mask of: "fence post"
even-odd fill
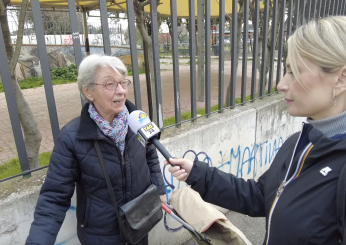
[[[3,55],[0,55],[0,73],[5,93],[6,100],[14,137],[18,155],[19,161],[20,161],[21,169],[25,177],[30,177],[30,169],[28,161],[27,154],[24,141],[17,108],[17,104],[15,98],[14,89],[12,83],[8,61],[8,57],[7,57],[3,35],[2,29],[0,24],[0,53]]]

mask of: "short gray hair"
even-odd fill
[[[78,73],[77,84],[78,82],[78,88],[80,92],[82,97],[85,101],[89,102],[89,100],[84,94],[82,88],[84,87],[91,91],[95,88],[94,83],[96,79],[98,69],[109,66],[122,76],[126,78],[128,72],[126,67],[122,61],[118,58],[113,56],[100,55],[94,54],[90,55],[83,59],[79,66]]]

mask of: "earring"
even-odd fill
[[[338,96],[336,96],[334,90],[333,92],[334,106],[338,105],[337,104],[337,102]]]

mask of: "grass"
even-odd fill
[[[163,126],[165,127],[176,124],[175,120],[175,116],[174,116],[164,119],[163,124],[164,124]],[[181,121],[185,121],[191,119],[191,112],[186,112],[181,114]],[[197,110],[197,115],[205,115],[205,108],[200,108],[198,109]],[[213,105],[215,106],[211,106],[211,112],[214,112],[218,110],[218,105]],[[239,97],[235,99],[235,105],[241,104],[241,98]],[[246,96],[245,101],[250,101],[251,99],[251,95],[247,95],[249,96]],[[275,86],[272,90],[272,92],[275,92],[276,90]],[[259,95],[257,94],[254,96],[256,97]],[[266,94],[268,94],[268,91],[266,91]],[[224,106],[225,108],[225,103]]]
[[[19,174],[22,172],[18,158],[14,158],[12,159],[7,161],[1,165],[0,166],[0,179],[2,179]],[[47,152],[39,154],[39,166],[42,167],[48,165],[49,163],[52,152]]]
[[[145,74],[145,69],[139,69],[139,74]],[[128,76],[132,76],[133,74],[132,70],[129,70],[128,72]]]
[[[43,78],[32,77],[28,77],[30,78],[23,80],[19,80],[18,83],[21,89],[27,89],[41,87],[43,84],[44,86]],[[63,79],[59,78],[61,79],[52,79],[52,85],[66,84],[70,83],[74,83],[77,81],[75,80]],[[0,92],[4,92],[3,84],[0,81]],[[139,74],[145,74],[145,69],[139,69]],[[131,70],[129,70],[128,75],[128,76],[132,76],[133,75]]]
[[[31,77],[25,80],[19,80],[18,83],[21,89],[25,89],[41,87],[44,83],[42,78]],[[52,79],[52,84],[54,85],[71,83],[77,82],[75,80],[61,79]],[[0,92],[4,92],[3,84],[0,81]]]

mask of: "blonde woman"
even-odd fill
[[[195,190],[199,192],[204,200],[228,209],[256,217],[266,217],[266,236],[264,244],[273,245],[312,244],[336,244],[343,240],[337,229],[336,200],[337,181],[341,170],[346,161],[346,29],[346,17],[338,16],[312,21],[305,25],[298,28],[288,41],[287,72],[278,85],[278,90],[284,93],[290,116],[307,117],[307,123],[303,124],[301,131],[291,136],[282,146],[268,170],[256,181],[252,179],[246,181],[197,161],[193,162],[183,159],[175,159],[169,160],[174,164],[179,165],[169,169],[178,180],[186,181]]]

